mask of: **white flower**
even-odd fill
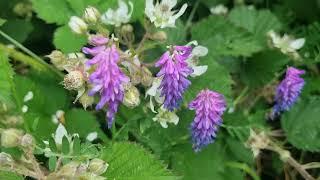
[[[32,91],[28,91],[26,95],[24,97],[23,101],[25,102],[29,101],[33,99],[33,92]]]
[[[96,133],[98,132],[92,132],[88,134],[86,138],[87,140],[91,142],[96,139],[97,139],[98,134]]]
[[[114,25],[118,28],[121,24],[128,23],[132,14],[133,10],[133,5],[131,1],[129,1],[129,4],[131,9],[130,13],[129,10],[128,5],[122,0],[118,0],[118,9],[114,10],[112,9],[108,9],[107,12],[104,13],[101,18],[102,22],[106,24]]]
[[[158,109],[158,113],[153,119],[153,121],[158,121],[163,128],[167,128],[168,127],[167,123],[174,123],[172,124],[177,125],[179,121],[179,117],[173,112],[167,110],[162,106]]]
[[[86,33],[87,29],[87,24],[80,18],[76,16],[72,16],[70,19],[69,23],[68,24],[72,31],[78,34],[82,34]]]
[[[161,77],[157,77],[153,79],[152,85],[146,92],[146,93],[145,97],[150,96],[150,110],[151,108],[152,112],[157,113],[154,109],[153,98],[155,98],[155,100],[158,104],[162,104],[164,100],[164,98],[162,97],[160,97],[160,93],[161,93],[159,88],[161,83],[162,79]]]
[[[88,22],[89,23],[96,23],[100,17],[101,16],[99,11],[95,8],[91,6],[90,6],[85,9],[84,17],[83,15],[84,20]]]
[[[294,39],[294,38],[286,34],[282,35],[284,36],[282,37],[276,33],[272,30],[269,33],[268,31],[268,35],[270,38],[273,46],[280,49],[282,53],[287,54],[293,54],[294,57],[298,57],[299,56],[297,52],[297,50],[301,49],[303,46],[305,42],[305,38]]]
[[[198,62],[200,57],[206,56],[208,53],[208,49],[206,47],[199,45],[198,45],[196,41],[193,41],[187,44],[188,45],[193,44],[197,46],[193,48],[190,58],[187,59],[188,66],[192,68],[193,69],[193,73],[189,76],[194,77],[199,76],[203,74],[207,71],[208,67],[207,65],[199,66],[197,66]]]
[[[187,7],[187,6],[186,2],[177,13],[175,14],[176,11],[172,11],[172,8],[177,4],[177,0],[163,0],[159,3],[158,1],[155,5],[153,4],[154,0],[146,0],[146,2],[145,13],[152,23],[154,23],[156,27],[164,28],[167,27],[175,27],[175,22],[185,11]]]
[[[215,6],[211,8],[210,7],[210,12],[215,15],[224,15],[228,13],[228,8],[222,4],[218,4],[220,5]]]

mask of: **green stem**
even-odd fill
[[[241,92],[239,96],[235,99],[233,103],[233,107],[235,108],[240,101],[241,103],[242,98],[245,97],[249,89],[247,85]]]
[[[227,162],[226,165],[230,167],[240,169],[244,171],[250,175],[254,180],[260,180],[259,176],[256,173],[256,172],[251,169],[247,164],[236,162]]]
[[[7,47],[4,45],[0,44],[0,49],[1,49],[9,53],[9,55],[18,60],[32,66],[37,69],[40,70],[48,69],[60,77],[63,77],[63,74],[59,71],[53,67],[48,64],[44,61],[38,56],[21,44],[2,31],[0,29],[0,35],[2,36],[13,44],[24,52],[30,56],[27,56],[19,52],[12,48]]]

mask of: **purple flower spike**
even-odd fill
[[[276,104],[274,105],[273,110],[271,115],[271,119],[273,119],[282,112],[285,111],[289,110],[292,106],[297,100],[305,83],[304,79],[303,79],[299,76],[305,73],[305,71],[304,70],[300,70],[293,67],[288,67],[285,78],[282,81],[278,86],[276,90],[276,94],[275,99]]]
[[[226,109],[226,103],[223,95],[213,91],[207,90],[202,90],[197,96],[189,105],[189,110],[196,110],[196,115],[193,122],[191,124],[192,138],[193,148],[196,153],[206,146],[214,141],[217,132],[219,127],[222,123],[222,119],[221,117],[223,113]]]
[[[129,81],[128,77],[121,71],[117,64],[120,57],[117,48],[113,43],[110,47],[104,45],[108,42],[107,38],[100,36],[95,36],[90,39],[90,44],[97,46],[90,48],[83,48],[84,53],[92,55],[93,57],[92,59],[88,60],[86,64],[89,66],[95,65],[95,70],[89,77],[89,81],[92,85],[92,89],[89,91],[89,95],[93,96],[95,94],[99,92],[101,97],[99,102],[96,106],[96,110],[102,109],[107,104],[108,108],[106,115],[108,122],[108,128],[111,128],[114,118],[116,112],[120,103],[122,102],[124,94],[123,84]]]
[[[159,88],[161,91],[161,97],[164,97],[164,108],[168,109],[168,110],[172,111],[177,108],[182,100],[183,94],[188,87],[192,83],[186,78],[194,71],[188,65],[186,61],[191,54],[192,48],[191,46],[174,46],[172,54],[168,51],[163,54],[160,59],[156,62],[155,67],[161,67],[161,70],[158,72],[157,77],[163,77],[161,84]]]

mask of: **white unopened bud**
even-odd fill
[[[151,35],[151,39],[160,41],[164,41],[167,40],[167,36],[166,32],[162,31],[157,31],[159,32],[156,32]]]
[[[82,105],[84,108],[85,109],[89,106],[91,106],[94,102],[94,98],[93,96],[89,96],[86,92],[79,98],[79,101]]]
[[[123,103],[126,106],[130,108],[133,108],[139,105],[140,103],[140,94],[138,90],[135,86],[129,86],[126,91],[124,96]]]
[[[23,132],[20,130],[12,128],[8,129],[5,129],[1,134],[1,145],[4,147],[10,148],[11,147],[15,147],[19,145],[22,137],[23,136]]]
[[[26,134],[22,137],[21,142],[21,146],[27,148],[33,148],[35,144],[34,145],[34,140],[32,136],[33,135],[27,134]]]
[[[78,34],[82,34],[86,33],[87,29],[87,24],[80,18],[76,16],[72,16],[70,19],[69,23],[68,24],[72,31]]]
[[[65,75],[63,83],[64,87],[69,90],[77,90],[81,88],[84,84],[84,80],[83,75],[80,71],[72,71],[70,72],[66,75]]]
[[[84,15],[83,17],[86,22],[94,24],[97,23],[97,22],[100,18],[101,15],[99,11],[95,8],[91,6],[90,6],[86,8],[85,11]]]
[[[52,53],[46,56],[46,57],[50,58],[51,63],[60,70],[64,70],[64,66],[66,62],[66,58],[64,54],[61,51],[55,50],[51,52]]]
[[[104,173],[104,171],[105,173],[109,165],[104,161],[100,159],[96,158],[94,159],[92,159],[89,164],[88,169],[91,172],[97,175],[100,175]]]

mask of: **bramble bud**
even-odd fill
[[[8,129],[5,129],[1,134],[1,145],[4,147],[10,148],[11,147],[15,147],[19,145],[22,137],[23,136],[23,132],[20,130],[12,128]]]
[[[72,90],[77,90],[81,88],[84,84],[84,80],[83,75],[80,71],[72,71],[70,72],[66,75],[65,75],[64,79],[63,84],[65,88],[65,89]]]
[[[23,118],[20,116],[15,116],[11,115],[13,116],[6,116],[4,121],[2,122],[8,126],[13,127],[11,126],[15,127],[13,126],[18,126],[23,124]]]
[[[83,17],[86,22],[94,24],[97,23],[97,22],[100,18],[101,15],[99,11],[95,8],[91,6],[90,6],[86,8],[85,11],[84,15]]]
[[[0,166],[9,165],[13,162],[13,159],[11,155],[3,152],[1,152],[0,155]]]
[[[64,66],[66,63],[66,58],[64,54],[61,51],[55,50],[51,52],[52,53],[46,56],[46,57],[50,58],[51,63],[60,70],[64,70]]]
[[[167,40],[167,36],[166,32],[162,31],[158,31],[156,32],[151,35],[151,39],[160,41],[164,41]]]
[[[104,173],[107,169],[109,165],[109,164],[104,161],[100,159],[94,158],[96,159],[92,159],[89,164],[88,169],[91,172],[97,175],[100,175]]]
[[[86,91],[79,99],[79,101],[82,105],[85,110],[88,106],[91,106],[94,102],[94,98],[93,96],[89,96]]]
[[[76,175],[76,173],[77,169],[80,164],[79,162],[72,161],[62,167],[57,173],[59,176],[72,177]]]
[[[124,25],[121,27],[121,32],[124,33],[132,33],[133,32],[133,28],[132,25],[128,24]]]
[[[33,148],[35,144],[34,145],[34,140],[32,136],[33,135],[27,134],[26,134],[22,137],[21,142],[21,146],[27,148]]]
[[[139,105],[140,103],[140,94],[138,90],[135,86],[130,85],[127,89],[124,96],[123,100],[123,104],[128,107],[131,108],[133,108]]]
[[[86,33],[87,29],[87,24],[80,18],[76,16],[72,16],[70,19],[69,23],[68,24],[71,29],[74,33],[81,34],[82,34]]]
[[[147,67],[143,66],[141,68],[141,84],[146,87],[152,86],[151,85],[153,81],[152,73],[150,71]]]

